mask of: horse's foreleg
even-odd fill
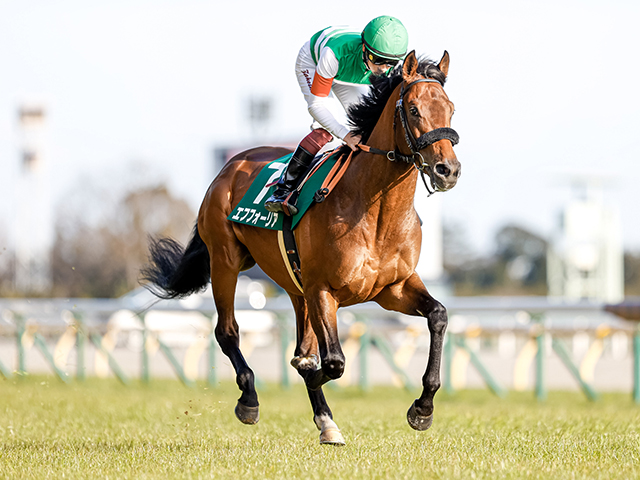
[[[336,423],[334,422],[332,413],[325,398],[321,387],[314,389],[307,387],[307,390],[311,404],[314,416],[314,422],[320,433],[320,444],[327,444],[344,445],[345,441]],[[309,370],[320,371],[315,355],[293,357],[292,364],[305,381],[308,377]]]
[[[402,284],[393,285],[384,289],[374,300],[384,308],[415,316],[422,316],[426,318],[430,334],[430,350],[426,370],[422,379],[423,391],[420,397],[414,401],[407,414],[407,419],[410,426],[417,430],[426,430],[431,426],[433,418],[433,399],[441,384],[440,377],[440,368],[445,330],[448,323],[446,309],[428,293],[421,279],[414,273],[409,279]]]
[[[322,374],[318,361],[318,343],[309,320],[307,307],[304,298],[292,296],[291,298],[296,314],[297,343],[294,357],[291,363],[305,381],[305,386],[308,378],[314,378],[318,373]],[[326,401],[321,387],[314,389],[307,387],[307,391],[309,396],[314,416],[314,423],[320,431],[320,444],[344,445],[345,441],[338,427],[334,421],[332,413]]]
[[[321,369],[313,372],[309,372],[305,378],[306,385],[313,390],[320,388],[323,384],[341,377],[344,372],[345,364],[345,358],[340,345],[337,328],[337,311],[338,305],[335,299],[327,291],[320,291],[314,294],[308,292],[305,296],[307,302],[309,322],[317,339],[321,365]]]

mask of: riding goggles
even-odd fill
[[[397,65],[399,61],[398,59],[390,59],[379,56],[373,53],[367,48],[365,52],[366,57],[372,64],[377,65],[387,65],[393,67]]]

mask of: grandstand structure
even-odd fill
[[[572,200],[567,203],[562,213],[561,224],[549,248],[547,269],[548,275],[549,295],[575,300],[585,299],[614,303],[622,301],[624,297],[623,248],[621,223],[617,210],[606,205],[603,199],[603,180],[601,176],[580,175],[573,178],[574,195]]]

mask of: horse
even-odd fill
[[[239,349],[239,328],[234,316],[234,299],[238,274],[256,264],[289,295],[295,312],[297,342],[291,364],[304,380],[322,444],[345,444],[344,440],[323,394],[322,387],[328,381],[338,379],[344,373],[345,357],[338,342],[337,308],[372,301],[385,309],[425,318],[430,332],[430,349],[420,397],[415,400],[407,412],[408,424],[416,430],[426,430],[432,425],[435,393],[440,388],[440,365],[444,335],[448,320],[445,307],[431,296],[415,271],[421,248],[421,222],[414,208],[414,197],[419,172],[427,175],[433,191],[447,191],[454,187],[460,175],[461,166],[453,150],[458,134],[449,126],[455,108],[443,89],[449,67],[449,55],[446,51],[438,64],[426,59],[418,59],[413,50],[389,76],[372,80],[371,92],[347,112],[355,132],[362,136],[362,143],[340,181],[322,203],[314,204],[300,220],[294,232],[298,247],[303,293],[299,290],[290,276],[278,251],[277,232],[233,222],[227,219],[261,169],[269,162],[292,152],[288,149],[273,147],[257,147],[239,154],[229,160],[212,182],[203,200],[191,238],[186,248],[170,238],[152,239],[150,243],[150,262],[142,271],[142,279],[148,282],[147,287],[160,298],[181,298],[205,289],[210,281],[218,317],[214,334],[223,352],[232,362],[241,395],[235,408],[236,417],[245,424],[256,424],[259,419],[259,404],[252,371]]]

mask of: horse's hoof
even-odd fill
[[[410,408],[407,413],[407,420],[410,426],[414,429],[420,431],[424,431],[431,427],[433,420],[433,414],[426,416],[422,416],[417,413],[414,402]]]
[[[259,419],[259,406],[253,407],[249,407],[242,404],[238,403],[234,411],[236,416],[241,422],[245,424],[252,425],[258,423]]]
[[[335,428],[330,428],[323,431],[320,435],[320,444],[343,445],[345,445],[345,441],[339,429]]]

